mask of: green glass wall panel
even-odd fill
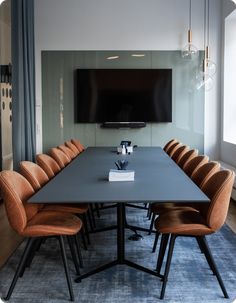
[[[171,138],[176,137],[186,144],[199,149],[200,153],[203,151],[204,137],[204,91],[194,89],[196,71],[201,61],[203,54],[195,61],[187,61],[182,59],[179,51],[42,51],[42,90],[43,148],[45,152],[50,148],[58,145],[71,138],[79,138],[85,146],[95,146],[118,145],[122,139],[130,139],[134,144],[148,146],[164,145]],[[145,128],[137,129],[102,129],[99,124],[79,124],[74,123],[74,73],[77,68],[172,68],[173,72],[172,85],[172,123],[149,123]],[[112,56],[118,56],[119,58],[112,60],[106,59]],[[131,56],[144,54],[143,57]]]

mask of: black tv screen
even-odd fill
[[[77,69],[75,75],[75,123],[93,123],[116,122],[172,122],[172,69]]]

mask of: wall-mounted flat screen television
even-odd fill
[[[116,122],[172,122],[172,69],[77,69],[75,73],[75,123],[93,123]]]

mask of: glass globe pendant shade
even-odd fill
[[[188,44],[182,49],[181,54],[182,58],[192,60],[198,57],[199,53],[198,49],[197,48],[197,47],[192,44],[192,33],[190,29],[188,31]]]
[[[189,43],[182,49],[181,54],[182,58],[192,60],[198,57],[199,53],[198,49],[197,48],[197,47],[190,43]]]
[[[209,75],[203,74],[203,72],[199,72],[196,77],[196,81],[195,86],[197,90],[204,89],[206,91],[210,91],[213,87],[214,82],[212,77]]]

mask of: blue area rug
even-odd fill
[[[82,283],[72,283],[75,295],[75,302],[86,303],[134,303],[152,303],[156,302],[173,303],[232,303],[236,298],[236,236],[226,225],[219,232],[208,237],[208,242],[230,297],[230,299],[225,299],[216,278],[212,274],[204,257],[199,250],[195,239],[187,238],[177,238],[164,300],[159,299],[161,283],[158,278],[136,270],[123,265],[116,266],[83,280]],[[56,303],[69,301],[69,296],[59,249],[59,243],[54,239],[48,239],[34,258],[31,268],[26,270],[23,278],[19,279],[12,296],[10,302],[27,303],[31,302],[40,303]],[[116,255],[116,231],[108,231],[91,235],[91,244],[86,251],[82,250],[84,261],[84,272],[115,259]],[[155,269],[157,254],[151,253],[154,237],[142,232],[143,240],[135,242],[127,240],[133,232],[126,230],[126,258],[151,269]],[[23,243],[0,272],[0,296],[2,297],[6,294],[25,244]],[[146,216],[146,211],[128,208],[127,213],[128,222],[137,225],[148,227],[150,222]],[[116,208],[101,211],[101,218],[97,220],[97,225],[101,227],[105,225],[116,223]],[[70,262],[71,274],[72,279],[76,277],[72,262]]]

